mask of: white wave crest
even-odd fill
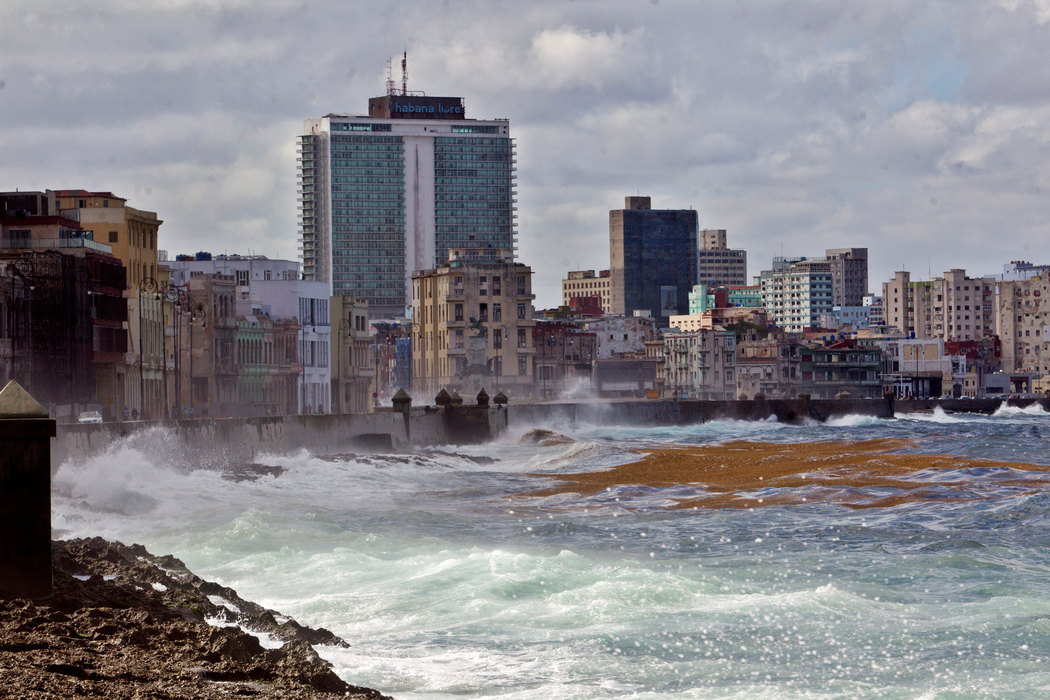
[[[927,422],[947,424],[973,422],[980,418],[975,414],[948,414],[939,406],[935,406],[931,413],[897,413],[897,418],[903,420],[908,420],[920,422]]]
[[[992,416],[999,417],[1028,416],[1044,416],[1049,415],[1040,403],[1033,403],[1024,407],[1012,406],[1004,402],[995,412]]]
[[[835,427],[859,427],[879,424],[883,419],[874,416],[855,414],[850,414],[846,415],[829,418],[824,425]]]

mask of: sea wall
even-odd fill
[[[99,453],[122,438],[158,427],[174,431],[188,460],[196,464],[234,464],[250,461],[260,452],[286,452],[305,448],[318,455],[345,452],[402,450],[415,446],[481,443],[491,440],[509,427],[524,428],[578,424],[657,425],[687,425],[719,420],[775,420],[791,424],[810,420],[823,421],[847,415],[863,415],[890,419],[897,413],[931,412],[938,408],[946,412],[995,413],[1004,403],[1022,408],[1037,404],[1050,412],[1050,399],[936,399],[924,400],[862,399],[801,399],[765,399],[742,401],[654,400],[618,400],[520,404],[506,406],[451,405],[444,407],[410,407],[403,411],[387,409],[368,414],[354,414],[182,420],[162,423],[145,421],[92,424],[59,425],[52,447],[52,468],[71,457],[83,458]]]
[[[1050,397],[1024,398],[944,399],[898,400],[895,405],[896,413],[918,413],[931,412],[937,408],[949,413],[977,413],[989,415],[994,414],[1004,405],[1020,408],[1026,408],[1037,405],[1050,412]]]
[[[52,470],[69,458],[84,458],[100,453],[120,439],[160,428],[174,433],[179,444],[175,447],[184,452],[187,460],[195,464],[210,465],[238,464],[252,460],[257,454],[269,452],[286,452],[305,448],[316,454],[333,454],[349,452],[402,450],[414,446],[477,443],[490,441],[507,427],[507,413],[502,406],[459,406],[441,408],[419,407],[403,411],[383,410],[368,414],[301,415],[277,417],[198,419],[161,422],[145,421],[59,425],[52,446]]]
[[[663,401],[642,400],[632,401],[599,401],[511,405],[509,409],[511,425],[533,424],[556,425],[560,422],[576,423],[634,425],[685,425],[720,420],[768,420],[772,418],[781,422],[796,423],[808,420],[824,421],[841,416],[854,414],[885,418],[893,417],[894,403],[893,399],[765,399],[741,401],[713,401],[691,400]]]

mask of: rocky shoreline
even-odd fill
[[[144,548],[95,538],[53,542],[54,594],[45,600],[0,600],[0,696],[54,698],[89,696],[118,699],[145,698],[167,699],[244,697],[301,699],[344,698],[391,700],[377,691],[344,683],[312,648],[313,644],[349,645],[327,629],[312,629],[241,598],[231,589],[198,578],[173,556],[155,557]],[[256,636],[243,632],[242,627],[273,641],[264,647]]]

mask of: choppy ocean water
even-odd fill
[[[543,447],[518,442],[527,425],[498,443],[411,456],[263,455],[257,461],[286,471],[239,483],[189,463],[171,436],[160,429],[133,437],[93,459],[64,464],[54,478],[54,522],[57,536],[100,536],[143,544],[156,553],[174,553],[199,575],[235,587],[243,596],[345,637],[353,648],[321,651],[348,682],[374,687],[400,698],[969,698],[1050,697],[1050,474],[1012,464],[1050,465],[1050,416],[1037,410],[1008,410],[994,416],[932,414],[885,421],[851,416],[826,425],[726,422],[681,427],[551,426],[575,442]],[[887,507],[857,509],[812,501],[755,508],[672,508],[676,502],[697,492],[695,483],[655,486],[620,484],[593,494],[528,495],[551,483],[544,475],[603,470],[637,459],[637,449],[747,441],[801,446],[819,441],[850,443],[881,438],[906,439],[909,452],[958,456],[959,467],[917,476],[935,483],[937,498]],[[993,460],[998,466],[972,466],[971,458]]]

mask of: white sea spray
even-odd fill
[[[1008,496],[996,480],[1030,478],[1007,469],[945,473],[943,489],[985,489],[988,500],[927,502],[859,512],[816,503],[749,510],[667,510],[671,489],[632,489],[629,504],[611,494],[541,501],[519,497],[546,480],[527,474],[607,469],[632,458],[637,447],[750,440],[784,442],[907,437],[923,450],[1038,462],[1045,457],[1036,434],[1050,428],[1042,414],[1018,411],[992,416],[934,414],[883,421],[846,416],[824,425],[728,422],[662,428],[559,425],[575,443],[525,446],[509,438],[487,446],[445,447],[419,455],[316,455],[306,451],[256,456],[255,463],[284,470],[241,482],[224,478],[220,459],[189,465],[171,435],[163,432],[114,444],[104,455],[62,466],[55,477],[55,524],[61,534],[107,536],[176,555],[198,574],[232,587],[244,596],[310,624],[324,626],[350,641],[351,649],[320,649],[344,678],[403,698],[521,698],[942,697],[954,694],[1038,696],[1048,682],[1050,604],[1044,596],[1050,501],[1036,485]]]

